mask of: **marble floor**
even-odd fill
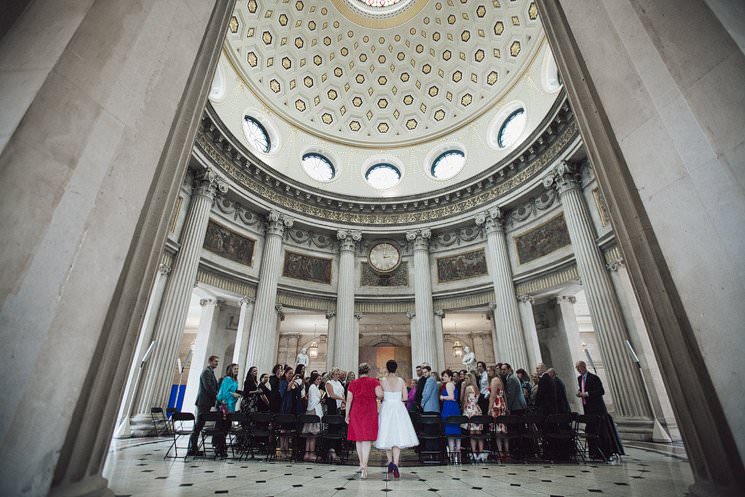
[[[104,474],[116,496],[149,497],[201,496],[224,495],[232,496],[341,497],[377,495],[411,497],[490,497],[546,497],[559,496],[570,497],[606,495],[613,497],[631,496],[656,497],[685,496],[692,477],[688,463],[678,457],[636,448],[628,448],[626,456],[620,464],[581,465],[571,464],[553,465],[525,464],[404,467],[399,481],[385,482],[381,467],[376,473],[371,470],[368,480],[360,480],[354,466],[258,461],[162,460],[169,442],[141,439],[112,442]]]

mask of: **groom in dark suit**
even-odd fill
[[[602,417],[608,413],[603,399],[604,391],[602,382],[598,376],[589,372],[584,361],[578,361],[575,366],[578,373],[578,390],[576,396],[581,399],[584,414],[598,417],[592,422],[587,424],[586,429],[588,433],[597,432],[598,428],[598,423],[602,423]],[[599,449],[595,440],[591,439],[588,441],[590,457],[608,457],[609,454],[603,454]]]
[[[218,389],[218,383],[214,371],[219,362],[218,356],[213,355],[208,358],[208,366],[201,374],[197,398],[196,402],[197,410],[196,422],[190,438],[189,447],[187,452],[187,456],[195,456],[200,455],[198,439],[201,431],[205,424],[205,415],[215,406]]]

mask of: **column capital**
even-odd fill
[[[228,189],[227,183],[211,168],[207,168],[202,172],[194,176],[192,194],[205,196],[213,200],[218,193],[227,193]]]
[[[567,296],[563,295],[561,296],[557,296],[557,303],[564,303],[575,304],[576,302],[576,297],[574,296]]]
[[[421,249],[425,250],[429,248],[428,247],[429,241],[431,237],[431,230],[427,228],[422,229],[414,230],[406,232],[406,238],[408,242],[413,242],[414,249]]]
[[[254,304],[256,301],[256,299],[247,295],[244,295],[238,302],[242,305],[241,306],[249,304]]]
[[[606,264],[606,269],[612,272],[617,272],[620,268],[625,266],[625,262],[623,258],[621,257],[617,259]]]
[[[484,226],[487,233],[498,232],[503,232],[503,224],[504,218],[502,210],[498,207],[494,207],[480,213],[475,216],[474,220],[477,226]]]
[[[365,315],[362,313],[354,313],[354,318],[358,320],[363,319],[361,318]]]
[[[336,311],[328,311],[325,315],[326,319],[328,320],[336,316]]]
[[[579,189],[581,184],[581,178],[579,170],[577,166],[566,161],[562,161],[543,179],[543,184],[546,189],[555,188],[560,194],[573,189]]]
[[[340,247],[341,251],[354,251],[358,242],[362,240],[362,235],[360,231],[354,230],[337,230],[337,239],[340,243]]]
[[[490,302],[488,305],[489,308],[492,313],[494,312],[497,307],[497,303],[493,302]]]
[[[445,311],[441,309],[437,309],[434,311],[434,315],[440,318],[444,318],[446,315]]]
[[[520,303],[528,303],[532,305],[533,304],[535,300],[533,296],[528,294],[522,294],[524,295],[519,295],[517,298]]]
[[[171,267],[165,264],[160,264],[158,269],[161,275],[166,276],[171,272]]]
[[[294,218],[273,210],[266,215],[266,230],[267,234],[270,234],[282,236],[286,228],[292,227],[294,223]]]
[[[283,305],[281,304],[276,304],[274,307],[280,321],[284,321],[285,317],[285,315],[283,311]]]
[[[408,312],[407,311],[406,316],[409,320],[413,319],[416,315],[416,313],[414,312]]]
[[[206,307],[204,306],[212,306],[221,307],[225,304],[225,300],[221,299],[213,298],[205,298],[199,300],[200,306]]]

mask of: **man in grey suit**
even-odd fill
[[[515,375],[511,365],[507,363],[503,363],[501,367],[501,371],[503,375],[506,375],[505,388],[506,397],[509,413],[512,415],[523,415],[527,407],[527,403],[520,382]]]
[[[422,394],[421,406],[424,413],[440,413],[439,395],[437,389],[437,383],[435,379],[431,374],[431,367],[428,365],[423,365],[422,368],[423,376],[425,376],[426,380]]]
[[[189,447],[187,452],[187,456],[193,456],[200,455],[198,451],[199,444],[198,439],[201,431],[205,424],[204,416],[215,406],[218,389],[218,383],[214,371],[220,362],[218,356],[213,355],[208,358],[208,365],[201,374],[198,393],[195,405],[197,406],[197,414],[194,428],[190,438]]]

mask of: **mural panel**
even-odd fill
[[[571,243],[563,214],[561,214],[543,224],[538,226],[527,232],[514,238],[517,253],[520,265],[526,263],[548,254]]]
[[[479,248],[479,250],[437,259],[437,266],[438,280],[440,283],[460,280],[484,275],[488,274],[484,250]]]
[[[251,266],[255,243],[254,240],[244,237],[216,223],[209,221],[204,243],[204,248],[220,256],[247,266]]]
[[[382,287],[408,286],[409,282],[408,277],[408,262],[402,262],[393,272],[386,274],[379,274],[372,269],[368,263],[361,264],[361,286]]]
[[[314,257],[302,254],[287,251],[285,255],[283,271],[283,276],[296,279],[327,284],[331,284],[331,270],[332,260],[323,258]]]

